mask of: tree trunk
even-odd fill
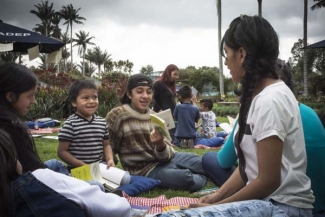
[[[71,56],[71,70],[70,68],[71,72],[73,68],[73,57],[72,42],[72,20],[70,23],[70,42]]]
[[[259,17],[262,17],[262,0],[257,0],[258,2],[258,13]]]
[[[85,56],[85,50],[83,50],[83,66],[82,75],[85,76],[85,60],[84,62]]]
[[[45,60],[44,58],[45,62],[45,68],[47,72],[48,69],[48,54],[45,54]],[[46,24],[45,28],[45,32],[47,38],[48,36],[48,24]]]
[[[308,97],[308,81],[307,74],[308,76],[307,67],[307,53],[308,49],[304,49],[303,65],[304,83],[304,96],[307,97]],[[306,47],[307,45],[307,29],[308,11],[308,1],[306,0],[304,0],[304,10],[303,33],[303,46]]]
[[[218,23],[218,36],[219,60],[219,77],[220,91],[220,95],[221,99],[223,99],[225,98],[224,89],[224,84],[223,69],[223,65],[222,56],[220,51],[221,47],[221,33],[222,21],[221,0],[217,0],[217,5]]]

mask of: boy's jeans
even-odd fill
[[[207,177],[203,174],[205,174],[202,168],[202,157],[198,155],[192,153],[182,152],[176,152],[173,159],[166,163],[160,163],[147,175],[148,177],[160,180],[161,182],[160,186],[168,188],[183,190],[188,190],[192,192],[199,190],[206,185],[207,181]]]
[[[288,217],[285,213],[276,206],[275,206],[270,202],[259,200],[248,200],[250,201],[237,202],[218,205],[214,205],[203,207],[189,209],[185,210],[173,211],[161,214],[156,216],[163,217]]]
[[[45,161],[44,163],[50,170],[60,173],[67,175],[69,175],[69,172],[66,166],[60,161],[55,159],[50,159],[52,160]]]

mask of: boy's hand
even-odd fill
[[[150,134],[150,139],[153,144],[155,144],[156,148],[156,150],[160,152],[164,150],[166,146],[164,142],[163,137],[161,133],[158,128],[157,129],[156,126]]]
[[[108,170],[111,166],[114,167],[115,167],[115,164],[113,159],[109,159],[111,160],[107,160],[106,164],[107,162],[107,168]]]

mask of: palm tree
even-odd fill
[[[70,38],[68,33],[66,31],[65,33],[61,35],[61,39],[65,44],[64,48],[62,52],[62,57],[64,61],[64,66],[65,70],[64,70],[66,73],[68,68],[67,67],[66,60],[70,57],[71,53],[67,51],[66,44],[69,43],[70,43]]]
[[[262,0],[257,0],[258,2],[258,13],[259,17],[262,17]]]
[[[112,72],[114,68],[114,63],[111,59],[110,57],[109,59],[105,61],[104,66],[104,71],[107,72]]]
[[[97,46],[96,47],[92,49],[93,50],[88,49],[86,55],[85,54],[85,59],[96,64],[98,68],[98,75],[101,76],[101,69],[100,71],[101,65],[102,65],[108,60],[109,60],[111,55],[109,55],[106,51],[105,49],[104,53],[100,48],[101,47]]]
[[[55,12],[54,16],[52,17],[51,22],[53,24],[53,28],[52,32],[53,31],[51,36],[58,39],[61,39],[61,34],[62,36],[61,29],[59,26],[59,24],[61,20],[61,16],[59,12]]]
[[[83,61],[83,65],[82,69],[83,69],[82,73],[83,77],[85,74],[85,70],[84,72],[85,66],[84,67],[85,60],[84,62],[85,57],[85,53],[87,49],[87,45],[95,45],[92,41],[89,41],[95,37],[89,37],[89,32],[87,33],[84,31],[80,30],[79,32],[75,34],[77,38],[78,39],[72,39],[76,44],[73,46],[79,46],[78,52],[81,57],[82,54]]]
[[[79,24],[83,24],[84,23],[80,20],[87,20],[83,17],[80,17],[78,13],[78,11],[82,8],[74,9],[72,4],[70,4],[66,6],[62,6],[60,13],[62,17],[65,21],[63,24],[66,25],[67,23],[67,31],[70,26],[70,45],[71,61],[71,65],[73,65],[73,58],[72,41],[72,33],[73,23]]]
[[[20,55],[18,52],[3,52],[1,53],[0,54],[0,63],[6,63],[15,62]]]
[[[307,7],[308,9],[308,1],[306,0],[304,0],[304,10],[303,27],[303,46],[306,47],[307,45],[307,26],[308,12]],[[307,97],[308,97],[308,89],[307,68],[307,50],[309,49],[304,49],[303,65],[304,65],[303,69],[304,79],[304,96]]]
[[[43,2],[36,5],[33,5],[38,9],[36,10],[31,10],[30,13],[35,14],[42,22],[42,24],[45,30],[45,35],[48,36],[49,36],[49,31],[51,24],[52,17],[54,16],[55,12],[53,9],[53,3],[52,3],[49,5],[48,1],[42,2]],[[47,56],[46,54],[45,60],[46,70],[47,68]]]
[[[48,31],[50,27],[51,23],[51,20],[55,13],[55,12],[53,9],[53,3],[52,3],[49,5],[48,1],[42,2],[43,2],[36,5],[33,5],[38,9],[36,10],[31,10],[30,13],[35,14],[42,22],[42,24],[45,28],[45,35],[48,36],[49,36],[49,32]]]
[[[321,8],[325,8],[325,0],[314,0],[314,2],[318,2],[314,4],[311,8],[311,10],[313,10]]]
[[[217,0],[216,2],[218,18],[218,36],[219,60],[219,76],[220,92],[220,96],[222,100],[224,97],[224,85],[223,68],[223,64],[221,52],[220,53],[221,47],[221,36],[222,18],[221,1],[222,0]]]

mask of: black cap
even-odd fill
[[[131,90],[136,87],[141,86],[148,86],[152,88],[153,88],[153,81],[149,76],[142,74],[137,74],[133,75],[129,78],[127,86],[127,90]],[[145,82],[142,81],[147,81],[147,83]]]

